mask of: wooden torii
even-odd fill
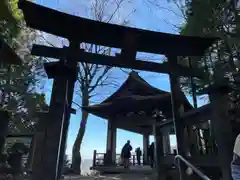
[[[182,122],[180,120],[180,108],[181,104],[178,101],[178,93],[180,89],[179,82],[179,76],[190,76],[197,77],[202,79],[207,78],[201,69],[188,68],[177,64],[177,56],[202,56],[204,52],[217,38],[197,37],[182,36],[127,27],[99,22],[70,15],[51,9],[23,0],[18,3],[21,10],[22,8],[27,25],[32,28],[65,38],[69,40],[69,47],[57,48],[38,45],[34,45],[32,51],[32,55],[61,59],[58,61],[45,64],[45,68],[49,77],[54,79],[53,89],[49,111],[46,116],[47,122],[45,130],[44,148],[42,152],[38,155],[42,157],[37,166],[33,167],[33,179],[49,179],[54,180],[59,179],[61,161],[63,158],[63,152],[65,148],[67,130],[71,111],[70,110],[74,86],[77,74],[77,62],[82,62],[141,70],[169,74],[172,94],[172,103],[173,119],[178,147],[177,146],[178,154],[184,155],[183,130]],[[96,54],[85,52],[79,47],[82,42],[122,49],[120,55],[110,56]],[[159,54],[163,54],[168,58],[168,62],[160,64],[159,63],[136,60],[136,54],[138,51]],[[220,158],[223,178],[227,180],[231,178],[229,168],[225,169],[231,155],[228,153],[227,158]],[[159,179],[165,179],[162,167],[161,157],[158,152],[159,148],[157,143],[156,147],[157,161],[157,170]],[[226,138],[219,140],[224,136],[222,132],[215,134],[218,136],[219,152],[222,153],[226,152],[225,146],[229,147]],[[160,132],[155,124],[154,130],[156,142],[161,142]],[[219,119],[221,125],[226,125],[222,117],[216,113],[215,117]],[[180,177],[184,176],[182,167],[180,164]],[[220,101],[221,94],[217,92],[217,99]],[[230,134],[227,130],[225,133]],[[131,46],[128,45],[131,41]]]

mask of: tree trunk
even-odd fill
[[[82,117],[79,130],[73,146],[72,153],[72,170],[77,174],[81,174],[81,160],[82,160],[80,151],[83,138],[85,133],[86,125],[89,113],[85,111],[82,111]],[[88,91],[83,91],[82,94],[82,106],[88,106],[89,104],[89,98]]]

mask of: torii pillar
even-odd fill
[[[144,165],[148,164],[148,155],[149,141],[149,134],[143,134],[143,163]]]
[[[69,120],[71,111],[70,110],[72,99],[74,84],[77,78],[77,74],[78,70],[77,61],[72,56],[79,47],[81,43],[75,42],[70,41],[70,46],[63,48],[68,51],[61,58],[59,62],[48,63],[44,65],[47,72],[49,78],[54,78],[51,99],[48,113],[46,118],[47,120],[47,125],[44,130],[44,138],[42,143],[44,147],[41,152],[38,153],[42,155],[42,157],[38,167],[34,165],[34,169],[33,178],[34,180],[47,179],[56,180],[60,179],[61,169],[62,164],[64,156],[64,151],[66,143],[66,137]]]
[[[114,119],[109,119],[108,122],[107,139],[107,143],[106,152],[105,161],[104,163],[109,165],[113,165],[116,164],[116,142],[117,134],[117,130]]]
[[[174,124],[176,137],[177,141],[177,154],[183,156],[185,155],[186,150],[184,142],[184,125],[180,119],[181,112],[184,111],[183,107],[182,107],[178,97],[179,93],[179,91],[181,91],[180,85],[179,78],[175,72],[175,68],[178,66],[177,61],[177,56],[166,56],[168,57],[168,61],[171,69],[171,73],[169,75],[171,91],[171,97],[172,111]],[[180,160],[178,164],[179,166],[180,180],[186,179],[186,176],[185,171],[186,167]]]
[[[219,163],[222,173],[222,179],[227,180],[232,180],[231,173],[230,165],[232,160],[233,154],[233,150],[234,142],[231,123],[229,118],[228,115],[228,93],[230,90],[228,86],[226,85],[217,85],[210,87],[209,91],[208,89],[210,99],[213,109],[212,114],[213,112],[213,118],[212,122],[214,134],[215,136],[218,149],[218,155]]]

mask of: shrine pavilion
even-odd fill
[[[144,79],[139,76],[137,72],[131,71],[127,79],[116,92],[99,104],[87,107],[83,107],[83,109],[95,115],[108,120],[107,147],[106,151],[108,159],[108,162],[104,162],[106,163],[115,164],[116,160],[116,129],[118,128],[143,135],[143,153],[147,155],[147,151],[149,144],[149,136],[153,134],[153,124],[158,124],[158,127],[165,126],[161,129],[164,141],[163,144],[164,154],[170,154],[170,148],[169,135],[174,132],[173,126],[171,104],[171,93],[166,91],[161,90],[154,87],[147,83]],[[182,91],[181,90],[178,96],[184,110],[188,111],[193,108]],[[144,156],[144,165],[147,161],[147,156]]]

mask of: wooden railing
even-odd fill
[[[105,159],[106,153],[97,153],[96,149],[93,154],[93,167],[96,166],[106,165],[105,164]],[[138,164],[136,155],[134,153],[133,155],[131,155],[130,162],[131,166],[132,164],[133,166]],[[116,159],[115,164],[118,166],[122,165],[121,164],[121,159],[120,154],[116,154]],[[143,163],[143,156],[141,156],[140,160],[141,166]]]
[[[196,167],[187,160],[182,156],[180,155],[176,155],[175,158],[175,160],[179,160],[178,159],[183,162],[197,174],[201,179],[206,180],[211,180],[211,179]],[[176,163],[178,166],[179,168],[179,163]],[[180,179],[182,179],[181,176]]]

